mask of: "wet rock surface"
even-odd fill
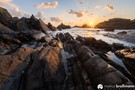
[[[131,73],[133,76],[134,78],[135,76],[135,67],[134,69],[135,61],[135,48],[127,48],[125,49],[119,50],[115,52],[116,55],[120,58],[121,58],[126,67]]]
[[[86,42],[84,38],[80,39],[75,39],[68,33],[64,33],[66,34],[58,34],[56,39],[49,36],[46,36],[37,42],[35,46],[29,47],[21,47],[15,50],[13,50],[5,54],[1,55],[0,56],[0,89],[5,90],[17,90],[94,90],[96,89],[98,84],[101,83],[105,85],[126,84],[134,84],[125,75],[102,59],[99,55],[95,54],[94,50],[98,50],[104,47],[97,48],[97,46],[90,46],[87,42],[85,46],[85,42]],[[104,42],[89,38],[89,39],[98,43],[102,42],[105,46],[107,44]],[[69,53],[70,56],[63,58],[63,52]],[[106,47],[105,51],[109,49],[107,48]],[[81,40],[83,41],[84,39],[84,42],[80,42]],[[93,48],[92,50],[89,48]]]
[[[127,49],[123,49],[116,52],[116,56],[117,55],[121,57],[126,59],[135,60],[135,48],[125,48]]]

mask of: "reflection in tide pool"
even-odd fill
[[[100,29],[95,29],[81,28],[73,28],[71,29],[64,29],[66,30],[52,32],[54,36],[58,33],[64,33],[69,32],[74,38],[78,36],[79,35],[85,37],[93,37],[98,40],[100,39],[110,44],[115,43],[120,43],[125,45],[126,46],[130,46],[128,47],[135,46],[135,42],[129,42],[117,39],[108,37],[103,35],[108,33],[112,34],[115,34],[122,31],[126,31],[128,30],[123,30],[116,30],[113,32],[104,31]],[[129,30],[127,31],[129,32],[134,32],[135,34],[135,30]]]
[[[108,58],[121,66],[124,67],[125,70],[129,73],[130,73],[127,69],[122,60],[117,57],[114,53],[110,51],[111,52],[109,52],[106,54]]]

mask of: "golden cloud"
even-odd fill
[[[58,5],[58,1],[53,1],[55,2],[44,2],[40,4],[35,5],[35,7],[39,9],[46,8],[56,8]]]

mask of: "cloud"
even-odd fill
[[[114,12],[114,7],[108,4],[105,6],[105,9],[107,9],[112,12],[113,10]]]
[[[25,12],[20,9],[17,5],[12,2],[14,0],[0,0],[0,6],[8,10],[11,15],[14,16],[21,17],[27,15],[29,14]]]
[[[62,21],[59,17],[52,17],[49,19],[53,22],[58,23]]]
[[[82,17],[87,13],[89,13],[87,11],[83,10],[76,11],[71,9],[71,10],[67,13],[76,15],[76,17]]]
[[[37,13],[36,17],[41,18],[39,19],[44,19],[44,15],[45,16],[44,12],[41,11]]]
[[[14,16],[21,16],[21,11],[19,7],[13,3],[12,4],[12,0],[0,0],[0,6],[9,10],[10,13]]]
[[[102,9],[102,8],[100,5],[96,5],[95,8],[98,9]]]
[[[33,7],[35,7],[39,9],[46,8],[56,8],[58,5],[58,1],[53,1],[55,2],[44,2],[40,4],[38,4]]]

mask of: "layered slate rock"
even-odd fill
[[[80,56],[80,59],[82,63],[83,61],[83,65],[87,71],[88,75],[89,75],[89,79],[93,81],[91,82],[95,85],[93,86],[97,86],[100,82],[101,83],[104,85],[109,85],[124,84],[132,84],[132,82],[127,78],[119,71],[110,65],[108,64],[102,59],[97,55],[93,54],[92,51],[87,48],[88,47],[83,46],[76,52],[78,52],[78,56]]]
[[[83,38],[78,38],[77,40],[73,39],[73,40],[64,38],[67,35],[69,38],[71,35],[66,34],[60,34],[56,36],[58,37],[62,40],[65,46],[64,45],[64,50],[65,50],[69,53],[73,54],[73,57],[67,59],[68,70],[69,76],[67,77],[69,77],[68,81],[70,82],[69,84],[69,88],[71,89],[75,89],[79,88],[81,90],[90,90],[97,89],[97,85],[101,83],[101,84],[106,85],[127,84],[125,85],[130,84],[132,85],[133,83],[123,74],[112,66],[106,62],[99,56],[93,53],[94,52],[89,49],[92,47],[88,47],[84,46],[85,45],[79,42],[80,41],[82,42],[86,40]],[[63,39],[67,39],[65,40],[63,41]],[[96,41],[93,39],[92,39],[92,40]],[[58,36],[63,36],[61,37]],[[78,39],[79,41],[77,41]]]
[[[14,49],[19,48],[19,47],[21,44],[21,43],[18,39],[12,38],[14,37],[7,35],[2,35],[4,34],[0,35],[0,54],[4,54]]]
[[[27,79],[26,90],[63,90],[64,86],[65,75],[64,66],[63,66],[61,53],[60,42],[56,40],[53,40],[51,44],[51,46],[47,46],[43,48],[39,51],[36,52],[32,55],[34,56],[33,59],[34,61],[31,67],[28,72],[27,77]]]
[[[21,83],[20,82],[22,73],[23,73],[25,69],[28,65],[30,61],[30,55],[33,51],[35,49],[29,48],[21,48],[16,51],[12,53],[10,53],[6,55],[1,55],[0,58],[0,90],[20,90],[19,88]]]
[[[3,25],[0,23],[0,34],[16,34],[16,32]]]

